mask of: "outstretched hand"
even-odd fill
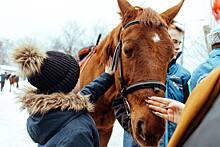
[[[178,123],[180,119],[185,106],[186,105],[182,103],[171,99],[159,97],[149,97],[148,101],[147,99],[146,101],[148,106],[152,111],[154,114],[169,121],[176,123]]]
[[[105,72],[111,75],[113,75],[115,72],[115,67],[112,71],[112,58],[110,57],[105,67]]]

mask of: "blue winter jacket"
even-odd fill
[[[179,101],[180,102],[185,103],[189,94],[189,91],[188,82],[191,76],[190,72],[180,65],[181,64],[176,63],[176,60],[174,60],[170,63],[169,68],[167,75],[166,86],[166,90],[165,97],[175,100]],[[162,139],[160,143],[160,147],[166,147],[167,144],[176,128],[176,124],[169,121],[167,121],[166,124],[166,129],[165,134]]]
[[[86,97],[81,97],[77,96],[72,92],[66,95],[60,94],[51,94],[49,95],[37,94],[32,91],[28,93],[22,98],[23,104],[27,109],[31,115],[27,121],[27,129],[30,136],[35,143],[38,143],[38,147],[99,147],[99,138],[97,129],[95,123],[91,117],[88,112],[92,105]],[[114,80],[113,76],[111,76],[107,73],[103,73],[102,75],[83,88],[80,92],[82,95],[87,94],[92,95],[88,98],[90,98],[91,102],[95,102],[99,97],[105,93],[112,84]],[[26,101],[31,98],[31,103]]]
[[[217,49],[213,49],[210,53],[208,58],[205,62],[201,64],[196,68],[192,74],[192,77],[190,83],[191,90],[193,90],[198,83],[200,83],[200,81],[208,75],[212,70],[220,65],[220,48],[215,48]]]

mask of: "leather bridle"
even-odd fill
[[[149,80],[135,83],[131,85],[126,85],[125,80],[123,75],[122,58],[121,51],[122,53],[122,43],[121,38],[120,36],[118,40],[119,40],[114,52],[112,64],[112,69],[117,68],[117,66],[119,66],[120,78],[120,94],[125,97],[128,95],[128,94],[140,89],[151,88],[156,92],[160,92],[158,91],[163,90],[165,93],[166,88],[165,84],[163,82],[156,80]],[[123,26],[121,32],[130,26],[137,24],[139,24],[142,22],[139,20],[134,20],[127,23],[127,24]]]

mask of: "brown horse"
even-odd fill
[[[80,88],[87,84],[101,74],[104,70],[104,66],[110,57],[114,56],[115,66],[118,66],[115,76],[115,83],[96,103],[95,111],[92,115],[96,123],[100,137],[100,143],[101,147],[106,147],[110,138],[115,118],[112,108],[112,102],[117,95],[122,95],[126,97],[131,108],[131,130],[133,138],[142,146],[157,146],[159,140],[163,134],[165,129],[165,121],[162,119],[154,115],[146,106],[145,100],[150,96],[154,95],[163,97],[165,89],[164,85],[169,62],[172,58],[174,53],[174,46],[167,31],[167,27],[179,11],[183,3],[183,0],[177,5],[160,14],[149,8],[134,7],[125,0],[118,0],[118,4],[120,9],[120,13],[122,22],[116,27],[112,31],[95,49],[88,63],[85,65],[80,77]]]
[[[19,86],[18,82],[19,84],[19,76],[10,74],[9,73],[6,77],[7,80],[9,80],[10,86],[10,90],[9,90],[11,93],[11,86],[15,86],[13,85],[16,84],[16,88],[20,87]]]

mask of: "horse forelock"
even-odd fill
[[[167,26],[165,22],[160,16],[157,12],[150,8],[144,8],[146,9],[142,9],[142,13],[138,16],[137,15],[137,19],[139,19],[147,26],[154,27],[152,26],[159,27],[166,27],[167,29]]]
[[[134,9],[126,12],[122,18],[122,16],[120,12],[118,13],[121,15],[122,23],[124,24],[132,20],[136,19],[141,21],[144,22],[145,25],[152,26],[162,26],[167,27],[167,24],[166,23],[156,11],[150,8],[144,8],[137,6],[135,6]]]

